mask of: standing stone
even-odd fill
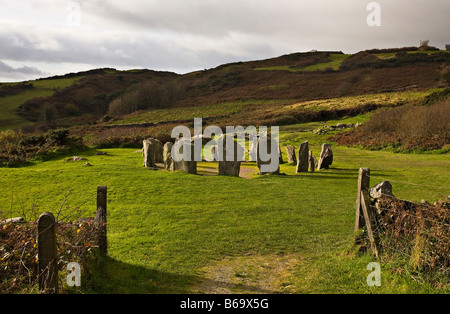
[[[180,161],[173,161],[174,169],[175,170],[183,171],[187,173],[193,174],[197,174],[197,161],[194,160],[195,155],[194,148],[194,143],[193,141],[189,139],[180,138],[175,141],[183,143],[180,147],[179,152],[175,152],[183,156],[184,146],[190,146],[191,151],[189,160],[185,160],[183,157]]]
[[[148,139],[143,141],[143,151],[144,167],[148,168],[152,168],[155,167],[155,156],[153,150],[153,143],[149,140]]]
[[[295,148],[292,146],[288,146],[290,145],[286,146],[287,157],[288,159],[288,163],[291,163],[296,164],[297,162],[295,151]]]
[[[278,147],[278,144],[274,138],[273,140],[269,134],[266,135],[263,135],[258,138],[258,141],[256,147],[257,166],[258,166],[260,172],[259,173],[260,175],[269,174],[278,174],[280,173],[279,162],[279,155],[277,154],[276,166],[276,170],[272,172],[267,172],[263,171],[262,166],[263,165],[273,165],[274,161],[270,159],[267,161],[263,161],[261,160],[260,151],[260,147],[261,141],[266,141],[267,145],[267,154],[272,157],[272,146]]]
[[[283,157],[282,159],[282,154],[280,145],[278,145],[278,150],[279,160],[279,164],[284,164]]]
[[[170,171],[174,171],[174,163],[172,158],[172,154],[171,149],[172,151],[173,143],[171,142],[166,142],[164,145],[164,165],[165,169]]]
[[[54,294],[58,293],[58,280],[57,257],[57,251],[55,227],[55,218],[53,214],[49,212],[45,212],[39,216],[37,231],[38,230],[37,240],[38,250],[38,271],[39,293]]]
[[[313,172],[315,171],[316,163],[316,158],[313,156],[312,151],[309,151],[308,162],[308,170],[309,172]]]
[[[152,152],[154,156],[153,158],[154,158],[155,163],[162,163],[164,162],[163,153],[163,147],[162,142],[157,139],[154,138],[150,138],[146,140],[150,141],[153,145],[153,147]]]
[[[333,154],[331,149],[331,145],[329,144],[324,143],[323,145],[322,143],[322,149],[318,165],[318,169],[328,169],[331,164],[332,164],[333,160]]]
[[[214,151],[218,153],[218,171],[219,175],[239,176],[240,170],[240,166],[244,156],[244,148],[233,139],[225,136],[225,137],[220,138],[218,144],[221,148],[223,144],[223,150],[217,149]],[[227,150],[234,149],[233,153],[233,157],[228,161],[227,154]]]
[[[306,142],[301,143],[299,150],[299,155],[297,163],[297,167],[296,171],[297,173],[302,172],[308,172],[309,162],[309,146],[308,141],[304,141]]]

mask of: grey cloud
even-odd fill
[[[446,0],[378,0],[382,9],[382,27],[370,28],[366,23],[368,1],[352,0],[277,0],[188,0],[155,0],[151,1],[135,0],[122,1],[76,0],[81,6],[81,28],[69,28],[65,23],[67,1],[42,0],[45,6],[35,5],[32,10],[45,12],[45,16],[53,16],[52,25],[36,18],[34,24],[21,23],[19,18],[17,25],[0,28],[0,59],[28,62],[83,64],[95,67],[108,66],[120,68],[147,68],[183,72],[212,67],[229,62],[267,58],[289,53],[314,49],[321,50],[340,50],[351,53],[366,49],[418,45],[421,39],[431,39],[431,44],[442,48],[449,40],[446,30],[450,29],[450,24],[447,14],[450,9],[450,2]]]
[[[0,75],[9,75],[17,73],[18,74],[26,74],[37,75],[41,75],[45,74],[45,73],[38,69],[34,67],[25,66],[17,68],[14,68],[0,60]]]

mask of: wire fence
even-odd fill
[[[367,219],[364,209],[359,210],[357,217],[365,222],[361,232],[357,237],[358,242],[362,243],[366,246],[371,246],[374,253],[380,260],[402,264],[408,271],[437,277],[448,281],[450,273],[450,197],[446,196],[432,204],[424,201],[416,202],[405,200],[393,196],[390,191],[375,191],[376,198],[372,197],[368,199],[367,208],[373,215],[373,219]],[[367,180],[371,178],[402,184],[420,187],[421,191],[428,189],[450,190],[448,187],[413,183],[390,180],[381,177],[369,175],[370,169],[359,173]]]
[[[38,240],[41,235],[46,232],[49,228],[39,229],[39,220],[35,218],[43,211],[41,206],[26,204],[16,197],[16,201],[23,212],[28,212],[29,222],[24,219],[8,219],[0,220],[0,292],[5,293],[13,293],[19,291],[23,293],[33,292],[40,287],[39,279],[51,273],[51,265],[56,265],[56,271],[65,271],[68,264],[75,262],[84,265],[99,246],[99,227],[94,217],[88,217],[91,213],[96,212],[92,205],[99,198],[94,193],[82,192],[78,187],[62,192],[58,197],[62,199],[60,206],[54,209],[54,220],[56,255],[43,268],[39,267],[39,248],[44,241],[40,244]],[[64,286],[64,276],[58,276],[58,286]],[[43,280],[50,281],[50,277]]]

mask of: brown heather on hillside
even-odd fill
[[[448,150],[450,147],[450,97],[446,100],[429,106],[419,106],[407,105],[395,108],[387,109],[383,109],[373,115],[371,119],[361,127],[346,133],[340,133],[329,139],[335,141],[339,144],[344,145],[359,145],[370,148],[386,148],[388,147],[403,151],[410,150],[431,150],[444,149]]]

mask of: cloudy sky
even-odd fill
[[[369,0],[126,0],[21,0],[17,1],[0,0],[0,81],[18,81],[103,67],[113,67],[119,69],[145,68],[183,73],[215,67],[223,63],[262,59],[300,51],[319,50],[338,50],[347,53],[354,53],[366,49],[411,46],[418,46],[421,40],[430,39],[430,45],[441,48],[450,43],[450,0],[378,0],[381,26],[369,26],[368,21],[376,21],[373,15],[379,11],[368,11]]]

